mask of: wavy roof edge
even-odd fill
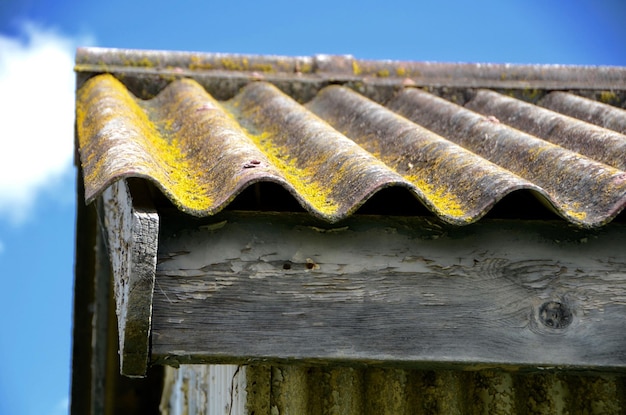
[[[526,136],[500,122],[504,116],[491,109],[486,113],[470,111],[473,98],[460,106],[424,92],[424,112],[433,112],[435,119],[454,117],[467,128],[475,124],[479,135],[507,136],[488,141],[500,149],[513,136],[523,139],[518,160],[506,160],[506,151],[484,153],[482,145],[455,136],[456,132],[403,110],[404,95],[441,84],[441,90],[478,91],[484,87],[508,91],[523,87],[542,94],[555,90],[586,90],[598,95],[610,83],[610,92],[626,102],[626,68],[552,65],[470,64],[357,60],[350,56],[295,57],[87,48],[77,50],[77,142],[85,172],[86,202],[93,201],[107,186],[120,179],[134,177],[150,180],[181,210],[200,217],[217,213],[253,182],[271,182],[281,185],[313,216],[332,222],[348,217],[374,194],[387,187],[403,187],[443,221],[458,225],[473,223],[485,215],[499,200],[514,191],[530,191],[566,221],[582,227],[599,227],[613,220],[625,208],[624,172],[584,157],[577,147],[568,150],[533,136]],[[485,158],[474,164],[490,172],[486,193],[477,198],[472,184],[458,185],[460,171],[477,180],[483,176],[459,168],[470,162],[463,158],[454,165],[457,172],[441,179],[413,177],[409,172],[420,163],[440,168],[430,152],[427,158],[422,151],[456,155],[454,141]],[[211,168],[211,177],[200,180],[200,167],[192,180],[185,169],[175,174],[170,171],[211,159],[220,160],[234,152],[239,156],[232,164],[226,192],[208,192],[209,184],[225,175]],[[559,155],[544,173],[521,169],[511,162],[535,163],[537,146],[554,148]],[[378,172],[356,171],[346,183],[353,186],[337,186],[324,172],[346,170],[348,164]],[[303,173],[317,177],[316,182],[345,196],[324,199],[311,194],[311,181],[301,177]],[[401,164],[405,157],[399,153],[410,140],[422,145],[417,153],[426,158]],[[458,200],[479,201],[480,207],[465,201],[456,209],[441,197],[452,189],[460,191]],[[166,185],[182,181],[190,186],[189,198],[180,196]],[[597,188],[603,203],[569,194]],[[387,129],[394,144],[383,148],[374,136]],[[500,165],[507,166],[507,186],[496,186],[490,180],[500,176]],[[576,172],[580,163],[595,166],[586,179]],[[199,194],[213,195],[210,206],[197,207]],[[358,119],[361,113],[371,114],[354,132],[350,123]],[[337,86],[324,89],[333,84],[343,84],[356,93],[351,99]],[[312,140],[290,140],[311,127]],[[169,152],[163,165],[153,160],[163,148]],[[199,141],[206,134],[218,136],[209,147]],[[350,142],[343,155],[336,154],[336,144]],[[549,176],[556,170],[564,176],[552,184]],[[617,150],[620,155],[625,136],[619,134]],[[180,133],[182,125],[194,125],[194,131]],[[361,100],[366,97],[380,102],[383,106]],[[195,130],[213,125],[214,132]],[[326,206],[330,200],[341,200],[339,205]],[[380,173],[381,162],[392,167]],[[368,153],[351,151],[361,145]],[[405,132],[419,128],[409,139]],[[197,81],[174,82],[188,77]],[[408,100],[412,109],[418,101]],[[277,158],[276,151],[288,152]],[[320,158],[333,161],[327,166]],[[280,159],[288,154],[288,163]],[[427,134],[442,134],[439,138]]]

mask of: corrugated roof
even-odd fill
[[[626,205],[625,134],[626,111],[588,98],[618,99],[626,88],[626,69],[614,68],[488,66],[359,61],[346,57],[291,58],[100,50],[89,49],[78,52],[77,71],[87,75],[77,91],[77,134],[87,202],[93,201],[108,185],[121,178],[136,177],[151,180],[180,210],[197,216],[211,215],[223,209],[245,188],[256,182],[274,182],[286,188],[309,213],[331,222],[347,217],[379,190],[392,186],[404,188],[443,220],[457,225],[477,221],[507,194],[522,189],[532,192],[565,219],[584,228],[603,225],[613,219]],[[581,90],[581,95],[554,91],[550,89]],[[510,91],[516,98],[494,91],[521,88]],[[139,99],[131,90],[148,99]],[[440,92],[445,99],[427,90]]]
[[[623,389],[624,377],[617,373],[592,376],[582,373],[546,372],[541,373],[523,372],[505,372],[487,368],[478,371],[410,370],[400,368],[316,366],[225,366],[182,365],[178,368],[167,367],[166,391],[172,395],[163,394],[162,411],[169,414],[192,413],[191,407],[199,413],[213,403],[197,390],[196,384],[214,386],[215,382],[211,375],[229,370],[237,374],[226,381],[223,388],[237,387],[225,400],[236,410],[244,393],[248,413],[272,413],[369,415],[476,414],[621,414],[626,404]],[[218,400],[220,395],[213,393],[213,399]]]

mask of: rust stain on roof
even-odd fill
[[[487,89],[483,72],[480,88],[460,88],[464,107],[414,86],[428,77],[427,66],[410,63],[366,62],[344,57],[289,58],[183,54],[148,52],[141,61],[141,53],[101,51],[100,62],[91,50],[77,57],[77,71],[90,74],[77,91],[77,136],[88,204],[108,186],[120,178],[137,177],[152,181],[181,211],[200,216],[213,214],[224,208],[245,188],[259,181],[278,183],[290,192],[309,213],[333,223],[349,215],[379,190],[392,186],[405,188],[446,223],[467,224],[482,218],[503,196],[520,189],[531,191],[569,222],[585,227],[603,226],[626,206],[624,110],[570,93],[544,91],[537,105]],[[481,68],[458,65],[444,73],[456,86],[455,73],[464,78]],[[202,76],[189,77],[192,72],[217,71],[224,81],[217,90]],[[504,74],[518,80],[540,76],[537,70],[513,68]],[[607,73],[620,81],[623,71],[586,68],[581,80]],[[579,85],[578,69],[561,68],[567,82]],[[140,99],[130,91],[154,90],[156,83],[159,90]],[[550,83],[559,81],[557,67],[548,71]],[[98,74],[106,65],[115,74]],[[238,77],[243,71],[260,73]],[[496,67],[487,66],[487,73],[494,72]],[[233,91],[223,92],[224,84]]]

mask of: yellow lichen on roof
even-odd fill
[[[214,69],[214,65],[208,62],[205,62],[200,56],[196,55],[192,55],[191,57],[190,55],[190,61],[188,67],[191,70],[207,70]]]
[[[416,187],[417,192],[421,194],[419,198],[439,215],[449,219],[453,219],[455,223],[459,221],[465,222],[469,222],[473,221],[473,217],[469,216],[466,207],[468,206],[467,202],[462,203],[456,195],[445,188],[432,183],[432,181],[421,171],[415,171],[411,164],[406,172],[402,172],[405,168],[400,166],[398,161],[391,156],[386,154],[382,154],[374,149],[371,144],[377,144],[368,142],[368,149],[374,157],[382,161],[388,166],[399,174],[409,183]]]
[[[424,195],[429,203],[431,203],[437,214],[451,218],[465,218],[466,222],[472,219],[467,217],[467,213],[463,207],[464,205],[453,193],[442,187],[438,187],[430,183],[423,178],[413,175],[406,175],[405,178],[415,185]]]
[[[112,75],[98,75],[86,81],[77,93],[77,139],[84,173],[86,202],[90,203],[113,181],[131,177],[152,180],[181,211],[199,216],[212,215],[224,208],[252,183],[271,182],[283,186],[312,214],[331,222],[347,217],[380,190],[395,185],[409,190],[442,219],[458,226],[476,221],[508,193],[524,189],[542,197],[558,214],[579,225],[590,227],[604,225],[624,209],[626,186],[624,170],[612,168],[576,147],[568,149],[512,126],[506,119],[478,111],[477,97],[462,107],[420,89],[407,88],[381,106],[363,96],[372,77],[402,77],[421,76],[416,66],[391,67],[371,62],[339,59],[336,68],[324,59],[288,60],[226,55],[179,56],[164,63],[160,54],[126,60],[116,57],[122,66],[133,67],[132,73],[121,75],[126,83],[152,99],[141,101]],[[333,73],[341,68],[351,81],[350,88],[334,86],[307,93],[308,99],[291,95],[297,88],[283,83],[283,71],[301,83],[300,72]],[[246,82],[239,76],[226,95],[218,85],[224,70],[277,72],[279,81]],[[144,74],[133,66],[138,65],[147,69],[174,68],[169,85],[164,88],[163,73],[158,72],[159,84],[152,84],[152,77],[136,83]],[[518,90],[518,99],[534,100],[546,91],[542,89]],[[197,79],[179,79],[192,68],[217,71]],[[623,147],[607,147],[607,153],[619,158]],[[596,98],[613,99],[615,93],[595,91]],[[100,65],[112,65],[118,61],[104,60]],[[84,67],[92,75],[95,70]]]
[[[274,166],[278,168],[287,181],[291,184],[299,195],[317,211],[326,216],[335,216],[340,206],[330,197],[329,190],[333,188],[329,183],[324,186],[317,183],[312,179],[315,169],[310,168],[304,169],[299,167],[296,159],[289,157],[289,149],[274,144],[271,139],[271,133],[266,132],[259,135],[248,134],[252,141],[259,147]]]
[[[582,222],[583,221],[586,219],[587,215],[587,213],[583,211],[575,211],[571,210],[565,212],[568,216]]]
[[[608,104],[614,104],[617,100],[617,95],[615,92],[611,91],[601,91],[599,95],[599,98],[600,102]]]
[[[562,204],[565,208],[562,213],[567,217],[578,221],[582,222],[586,219],[587,215],[585,211],[581,209],[580,203],[574,202],[567,203]]]
[[[201,210],[205,209],[213,203],[197,182],[176,140],[168,140],[151,120],[139,101],[128,92],[125,86],[111,75],[105,74],[93,78],[86,82],[78,92],[77,101],[77,131],[86,183],[101,183],[118,173],[129,173],[126,164],[131,165],[133,174],[149,177],[167,193],[179,207]],[[109,155],[93,161],[94,153],[90,152],[92,145],[106,145]],[[111,161],[118,161],[114,166]]]

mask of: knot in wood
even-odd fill
[[[557,329],[562,329],[570,325],[572,321],[572,314],[570,310],[566,305],[559,302],[551,301],[542,304],[539,310],[539,319],[541,323],[550,328]]]

